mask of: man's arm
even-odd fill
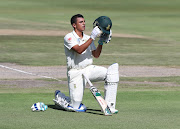
[[[78,53],[79,54],[80,54],[85,51],[92,42],[94,40],[91,38],[89,38],[85,43],[80,46],[78,45],[73,46],[72,49]]]
[[[82,46],[76,45],[71,48],[78,53],[79,54],[80,54],[86,50],[91,43],[92,43],[93,39],[90,38],[86,41],[87,42],[81,45]],[[92,55],[96,58],[98,58],[100,55],[102,50],[102,46],[104,45],[98,45],[97,49],[93,51],[92,50]]]
[[[105,35],[101,36],[98,42],[99,44],[96,50],[92,51],[93,56],[96,58],[98,58],[100,56],[102,49],[103,43],[107,43],[110,42],[112,36],[112,32],[110,29],[110,34],[109,35]]]
[[[100,55],[102,50],[102,46],[104,45],[98,45],[97,49],[93,51],[92,50],[92,55],[96,58],[98,58]]]
[[[102,32],[98,27],[97,25],[92,31],[91,34],[90,38],[83,44],[81,46],[77,45],[73,46],[72,49],[78,53],[79,54],[80,54],[85,51],[92,42],[94,40],[96,40],[94,39],[102,33]]]

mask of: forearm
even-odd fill
[[[93,56],[96,58],[98,58],[100,55],[102,50],[102,46],[104,45],[98,45],[97,49],[92,52]]]
[[[97,27],[99,26],[96,26],[91,33],[91,35],[89,39],[83,44],[79,46],[80,45],[76,45],[73,47],[71,48],[79,54],[83,53],[89,46],[92,42],[94,40],[95,40],[96,37],[102,33],[102,31]]]
[[[79,54],[83,53],[89,46],[92,42],[94,40],[90,38],[85,42],[85,43],[79,46],[79,45],[74,46],[72,49],[74,50]]]

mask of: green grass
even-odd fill
[[[180,76],[172,76],[168,77],[120,77],[120,81],[118,89],[120,91],[179,91],[180,89]],[[102,86],[104,85],[104,82],[97,82],[95,83],[99,90],[103,91],[104,87],[101,87]],[[100,87],[98,87],[99,85]]]
[[[157,128],[170,129],[179,129],[179,109],[180,105],[178,97],[180,97],[179,91],[131,91],[118,91],[117,105],[117,109],[119,109],[119,113],[115,115],[106,117],[107,116],[103,116],[97,103],[92,96],[90,92],[86,90],[83,103],[88,107],[87,113],[82,113],[68,112],[60,110],[55,109],[53,101],[53,93],[16,93],[12,94],[8,93],[0,94],[0,99],[1,101],[0,106],[0,122],[1,120],[0,128],[22,129],[26,128],[28,129],[32,128],[45,129],[54,128],[52,129],[60,128],[64,129],[69,128],[79,129],[84,128],[90,129],[95,128],[99,129],[103,128],[108,129],[108,128],[119,129],[119,128],[126,129],[142,129],[146,128],[151,129]],[[44,112],[32,112],[30,108],[32,104],[39,101],[41,101],[48,105],[49,108]]]
[[[70,128],[80,129],[85,127],[88,129],[96,128],[100,129],[102,128],[109,129],[107,128],[120,129],[118,128],[127,129],[142,129],[146,128],[151,129],[157,128],[170,129],[179,129],[179,110],[180,105],[179,101],[180,95],[180,87],[175,85],[179,84],[179,77],[148,77],[144,78],[130,77],[120,78],[117,97],[117,105],[116,107],[119,111],[119,113],[115,115],[106,117],[100,112],[100,108],[88,89],[85,89],[84,97],[83,102],[88,108],[87,113],[81,113],[69,112],[56,109],[52,100],[54,97],[54,90],[59,89],[68,96],[68,90],[67,86],[62,84],[54,85],[49,84],[49,86],[36,88],[18,88],[18,85],[14,84],[12,87],[6,84],[0,86],[0,122],[1,120],[0,128],[13,129],[36,128],[40,129],[59,128],[65,129]],[[32,104],[39,101],[43,102],[48,105],[48,109],[44,112],[32,112],[30,108]],[[120,83],[125,81],[132,82],[142,82],[146,81],[153,82],[163,82],[173,83],[175,86],[169,86],[158,84],[157,85],[151,84],[143,84],[137,85],[136,83],[126,84]],[[103,95],[103,82],[98,82],[93,84],[96,85]],[[51,80],[46,80],[43,81],[53,81]]]
[[[169,77],[120,77],[120,83],[119,81],[118,91],[160,91],[179,91],[180,89],[180,76],[171,76]],[[3,86],[1,83],[0,88],[0,93],[42,93],[53,93],[56,89],[60,89],[65,92],[68,92],[68,88],[66,84],[56,83],[49,84],[47,83],[47,86],[39,87],[26,87],[26,86],[19,88],[18,84],[8,85],[5,83]],[[98,82],[93,82],[93,83],[102,93],[103,95],[104,87],[104,82],[102,81]],[[32,79],[32,82],[36,83],[36,81],[44,81],[44,83],[46,82],[57,82],[56,80],[50,79],[36,79],[34,82]],[[13,81],[15,82],[19,79],[2,79],[0,80]],[[60,80],[67,81],[67,78],[63,79]],[[23,80],[21,81],[25,81],[27,80]]]
[[[113,37],[111,42],[103,47],[102,56],[98,59],[94,59],[94,64],[101,65],[109,65],[117,61],[121,65],[159,66],[180,67],[179,49],[180,51],[180,30],[180,13],[180,0],[153,0],[149,1],[139,0],[98,0],[81,0],[74,2],[74,0],[0,0],[0,29],[41,30],[67,30],[71,32],[72,28],[69,21],[72,15],[77,13],[81,13],[85,16],[86,24],[86,31],[91,31],[93,21],[98,17],[102,15],[109,16],[113,22],[112,33],[120,33],[135,34],[150,37],[149,39],[127,38],[121,38]],[[180,126],[179,121],[180,104],[179,100],[180,96],[179,89],[180,80],[178,76],[174,77],[151,77],[146,78],[140,77],[130,78],[124,77],[120,78],[120,83],[118,88],[117,103],[118,114],[110,117],[103,116],[97,103],[92,96],[90,92],[86,88],[83,102],[88,108],[87,113],[82,113],[68,112],[54,109],[53,94],[56,89],[59,89],[68,95],[68,89],[65,84],[53,85],[49,87],[29,88],[18,88],[17,83],[11,86],[4,84],[0,86],[0,128],[5,129],[19,129],[30,128],[47,129],[52,128],[81,129],[81,128],[114,129],[179,129]],[[23,65],[37,66],[60,65],[66,65],[66,61],[64,53],[63,37],[52,36],[0,36],[0,63],[15,63]],[[50,107],[44,112],[32,112],[30,108],[32,104],[41,100]],[[103,82],[94,83],[103,95]],[[170,82],[172,86],[165,85]],[[121,83],[122,82],[132,82],[130,83]],[[144,82],[155,82],[153,83],[146,83]]]
[[[155,0],[149,1],[139,0],[133,1],[135,0],[111,0],[113,1],[103,0],[95,1],[81,0],[75,3],[70,0],[29,0],[31,1],[23,0],[0,0],[0,29],[4,29],[49,30],[65,30],[72,31],[72,28],[69,21],[70,21],[71,16],[77,13],[81,13],[85,16],[86,22],[86,30],[91,32],[94,19],[102,15],[107,15],[112,19],[113,25],[112,29],[113,33],[122,33],[143,35],[151,38],[149,39],[125,38],[117,38],[113,37],[111,42],[107,45],[104,45],[102,56],[97,60],[95,59],[94,63],[100,65],[108,65],[113,62],[117,62],[121,65],[136,65],[159,66],[180,66],[179,51],[180,47],[179,43],[180,39],[179,37],[180,33],[179,29],[180,25],[180,9],[179,7],[180,1],[176,0],[172,1],[168,0]],[[0,62],[5,62],[16,63],[24,65],[66,65],[66,61],[63,48],[63,37],[23,36],[0,36]]]
[[[85,16],[87,25],[87,29],[88,31],[92,30],[92,24],[95,19],[96,18],[102,15],[106,15],[110,17],[113,22],[113,26],[112,30],[116,33],[125,33],[143,35],[173,41],[180,41],[179,34],[180,36],[179,26],[180,28],[180,10],[179,6],[180,2],[179,0],[153,0],[149,1],[139,0],[133,1],[135,0],[110,0],[112,1],[104,0],[98,0],[100,1],[92,0],[80,0],[76,2],[72,0],[28,0],[0,0],[0,28],[19,29],[37,29],[68,30],[72,30],[72,28],[69,21],[70,21],[71,16],[77,13],[81,13]]]
[[[123,77],[119,78],[122,80],[120,81],[125,81],[136,82],[134,81],[139,82],[168,82],[180,85],[180,77],[178,76],[171,76],[169,77]]]
[[[64,49],[63,42],[63,38],[61,37],[44,37],[38,36],[40,37],[32,36],[1,36],[0,41],[1,52],[2,54],[0,57],[0,62],[19,63],[17,64],[28,65],[41,65],[39,66],[46,65],[64,65],[66,64],[65,59]]]
[[[179,53],[180,44],[178,43],[159,41],[152,39],[127,38],[118,38],[114,37],[110,43],[104,45],[100,58],[94,60],[94,64],[101,65],[109,65],[115,62],[119,63],[121,65],[136,65],[157,66],[180,66],[180,62]],[[51,36],[0,36],[0,49],[1,47],[0,56],[0,62],[2,63],[4,62],[15,63],[23,65],[45,66],[52,65],[66,65],[66,58],[64,52],[63,37]],[[97,41],[95,44],[97,45]]]

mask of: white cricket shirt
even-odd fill
[[[81,54],[79,54],[73,50],[71,48],[76,45],[80,45],[79,46],[85,43],[85,42],[91,37],[85,34],[83,34],[83,38],[82,39],[78,36],[74,30],[73,31],[73,32],[67,34],[64,38],[64,46],[68,69],[78,69],[85,68],[87,66],[92,64],[93,62],[93,60],[92,51],[96,49],[95,44],[94,46],[94,42],[92,42],[86,50]]]

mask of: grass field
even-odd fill
[[[180,105],[179,100],[180,96],[179,91],[180,91],[180,87],[175,87],[146,85],[132,85],[125,85],[121,84],[118,89],[117,107],[120,112],[115,115],[106,117],[101,114],[99,106],[89,91],[86,88],[83,102],[88,108],[87,113],[82,113],[68,112],[56,109],[52,100],[54,97],[53,91],[58,88],[62,89],[65,94],[68,94],[67,89],[63,85],[47,87],[48,88],[12,88],[10,89],[5,87],[1,88],[0,101],[0,111],[0,122],[1,120],[0,128],[5,129],[7,128],[12,129],[21,129],[26,128],[28,129],[33,128],[44,129],[54,128],[52,129],[61,128],[63,129],[68,128],[85,128],[89,129],[96,128],[100,129],[102,128],[109,129],[107,128],[119,129],[117,128],[129,129],[133,128],[138,129],[145,129],[143,128],[152,129],[159,128],[168,129],[179,129],[179,109]],[[47,104],[49,108],[44,112],[31,112],[30,108],[34,102],[39,101],[39,100]],[[103,94],[103,87],[101,83],[99,83],[98,87]],[[140,80],[136,78],[129,78],[133,83],[133,79],[141,81],[144,79]],[[156,81],[156,79],[150,78],[151,81]],[[166,78],[160,80],[163,80],[169,82]],[[127,80],[127,78],[123,78],[123,80]],[[180,82],[172,81],[174,82],[178,83]]]
[[[136,66],[162,66],[179,68],[180,64],[180,36],[180,13],[180,0],[153,0],[149,1],[139,0],[97,0],[80,0],[76,1],[70,0],[0,0],[0,29],[19,30],[42,30],[73,31],[69,21],[72,15],[77,13],[81,13],[85,16],[86,22],[86,32],[92,31],[92,24],[94,19],[102,15],[109,16],[112,20],[113,24],[112,31],[116,34],[129,34],[145,36],[145,38],[119,37],[113,37],[111,42],[103,47],[102,56],[98,59],[94,59],[94,64],[101,65],[109,65],[117,61],[119,65]],[[41,129],[58,128],[65,129],[81,129],[85,128],[90,129],[94,128],[103,129],[179,129],[180,113],[180,76],[170,76],[166,77],[121,77],[118,88],[117,103],[118,114],[108,117],[103,116],[97,103],[87,88],[85,91],[83,102],[88,108],[87,113],[82,113],[68,112],[56,109],[52,100],[54,97],[54,90],[59,89],[68,95],[68,89],[65,84],[53,85],[48,85],[47,87],[27,88],[18,87],[18,84],[10,85],[4,84],[0,85],[0,129],[30,129],[34,128]],[[30,66],[47,66],[66,65],[63,42],[63,36],[35,36],[31,35],[27,36],[23,35],[0,35],[0,63],[13,63]],[[44,112],[32,112],[30,108],[32,104],[41,100],[50,107]],[[103,82],[95,83],[103,95]],[[5,80],[18,81],[18,79],[3,79]],[[148,85],[142,82],[150,82]],[[50,80],[42,80],[46,82]],[[130,82],[124,84],[123,82]]]
[[[0,0],[0,28],[21,29],[40,29],[44,30],[48,29],[53,30],[73,30],[69,22],[72,15],[77,13],[81,13],[85,16],[87,25],[86,28],[88,31],[92,31],[92,24],[95,18],[99,17],[101,15],[107,15],[112,19],[113,23],[113,27],[112,29],[114,33],[122,33],[135,34],[153,37],[163,40],[174,41],[180,41],[179,35],[180,33],[179,29],[180,25],[180,7],[179,9],[180,1],[178,0],[173,0],[173,2],[170,0],[153,0],[149,1],[139,0],[133,1],[135,0],[110,0],[112,1],[104,0],[90,0],[80,0],[76,2],[72,0],[28,0]]]
[[[149,39],[131,38],[122,38],[114,37],[111,43],[104,45],[101,58],[94,59],[94,63],[100,65],[109,65],[113,62],[117,62],[121,65],[135,65],[156,66],[180,66],[180,55],[179,51],[180,45],[179,43],[165,42],[154,40]],[[24,65],[44,66],[45,65],[66,65],[66,61],[64,51],[63,41],[63,37],[49,36],[44,37],[42,36],[0,36],[0,42],[1,49],[0,54],[0,62],[9,62]]]

